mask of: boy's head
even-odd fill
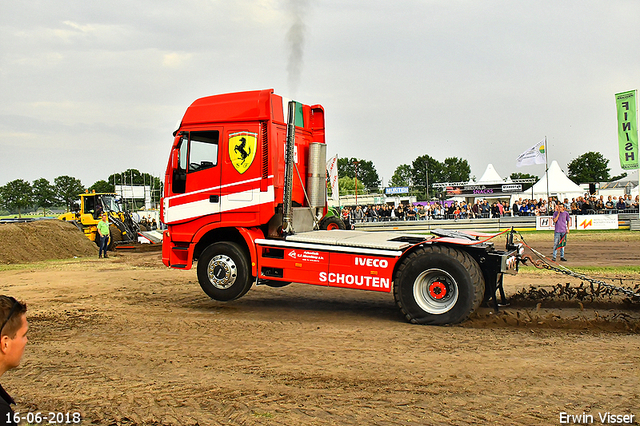
[[[20,363],[27,341],[28,323],[26,319],[26,312],[27,308],[25,303],[19,301],[12,297],[4,296],[0,296],[0,337],[0,375],[10,369],[17,367]]]
[[[20,329],[22,322],[20,317],[26,313],[27,307],[25,303],[19,301],[12,297],[0,295],[0,319],[2,323],[0,330],[0,338],[6,335],[11,338],[15,338],[16,333]]]

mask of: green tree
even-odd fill
[[[349,177],[353,179],[356,177],[356,166],[357,168],[357,177],[359,184],[360,182],[370,191],[377,191],[380,185],[380,179],[373,163],[367,160],[352,158],[338,158],[338,177]]]
[[[46,178],[41,178],[34,181],[32,186],[33,194],[33,200],[37,206],[43,208],[43,215],[47,216],[46,215],[46,208],[52,207],[58,201],[56,197],[56,191],[54,187]]]
[[[156,187],[161,187],[162,183],[160,179],[151,175],[148,173],[143,173],[136,169],[128,169],[120,173],[113,174],[108,177],[107,182],[111,185],[146,185]]]
[[[158,202],[163,192],[163,182],[158,178],[147,173],[143,173],[136,169],[128,169],[120,173],[113,174],[109,176],[107,181],[109,185],[120,185],[141,185],[150,186],[151,194],[151,202]],[[106,192],[114,192],[115,188],[111,190]]]
[[[568,165],[568,177],[577,184],[609,181],[609,174],[610,170],[608,166],[609,160],[604,157],[601,153],[591,151],[580,156],[571,161]]]
[[[622,172],[622,174],[615,176],[611,177],[610,180],[611,182],[621,180],[627,177],[627,173],[626,172]]]
[[[471,172],[470,166],[467,160],[456,157],[450,157],[446,158],[442,164],[442,177],[443,181],[448,182],[468,182]]]
[[[71,210],[73,205],[78,199],[80,194],[84,192],[85,190],[80,180],[66,175],[62,175],[54,179],[54,185],[56,193],[56,197],[65,204],[67,211]]]
[[[90,192],[94,191],[97,193],[112,193],[115,191],[114,186],[115,185],[111,184],[104,180],[98,180],[92,185],[88,188]]]
[[[428,180],[429,185],[428,191],[430,199],[434,194],[431,184],[438,182],[443,182],[443,165],[437,160],[425,154],[415,159],[412,163],[412,179],[414,186],[421,186],[426,189]]]
[[[535,175],[530,174],[526,173],[514,172],[515,173],[511,173],[510,177],[512,180],[521,179],[534,179],[538,180],[538,177]]]
[[[340,195],[349,195],[355,194],[355,190],[356,186],[355,183],[355,179],[347,176],[339,178],[338,184]],[[362,182],[359,179],[357,185],[358,189],[358,193],[362,194],[365,188]]]
[[[412,186],[412,168],[409,164],[404,164],[397,167],[391,179],[388,183],[388,186],[393,187],[405,187]]]
[[[22,210],[30,206],[33,203],[32,188],[28,182],[21,179],[17,179],[10,182],[0,188],[0,192],[2,195],[3,204],[6,209],[10,211],[17,211],[20,218]]]

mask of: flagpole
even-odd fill
[[[340,200],[339,187],[339,183],[337,183],[336,188],[338,196],[338,202],[340,210],[340,212],[342,212],[341,199]],[[338,163],[338,155],[337,153],[335,157],[336,159],[335,165],[336,169],[336,172],[337,182],[339,182]]]
[[[548,208],[550,208],[549,199],[549,185],[548,164],[548,149],[547,138],[545,134],[545,139],[544,143],[545,147],[545,168],[546,166],[545,173],[546,177],[547,193],[547,204]]]

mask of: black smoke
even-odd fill
[[[289,54],[287,70],[288,74],[289,96],[295,97],[300,83],[302,73],[305,35],[306,29],[304,20],[307,7],[307,0],[286,0],[291,18],[291,25],[287,33],[286,38]]]

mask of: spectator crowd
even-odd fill
[[[158,226],[155,218],[151,218],[150,214],[147,219],[144,216],[140,219],[139,224],[145,227],[145,230],[154,230],[158,229]]]
[[[441,202],[430,203],[425,205],[419,203],[413,204],[400,204],[396,207],[386,204],[342,207],[341,214],[343,221],[347,224],[366,222],[454,219],[495,218],[506,216],[551,216],[560,201],[555,197],[549,197],[549,200],[541,199],[517,199],[511,207],[507,201],[491,201],[478,199],[472,204],[464,201],[447,203]],[[638,213],[639,205],[639,196],[632,199],[630,195],[617,197],[608,196],[606,200],[602,195],[598,197],[586,194],[575,199],[564,198],[562,202],[568,212],[573,215],[590,214]]]

